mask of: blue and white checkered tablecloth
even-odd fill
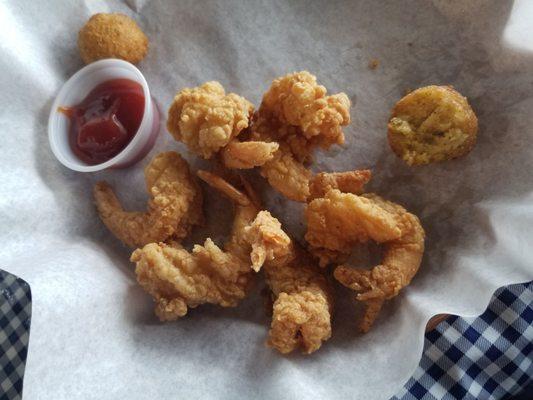
[[[426,334],[423,356],[417,369],[401,391],[390,400],[417,400],[452,399],[503,400],[520,393],[520,400],[533,400],[533,282],[500,288],[493,297],[487,310],[478,318],[467,318],[451,317]],[[20,399],[22,395],[22,382],[28,346],[31,311],[31,293],[28,283],[0,269],[0,400]]]
[[[31,293],[29,285],[21,279],[0,269],[0,400],[9,400],[21,398],[25,365],[28,347],[31,312]]]
[[[533,371],[533,282],[500,288],[494,295],[486,311],[478,318],[461,318],[453,316],[442,322],[433,330],[426,333],[423,356],[416,371],[403,388],[392,400],[474,399],[479,400],[493,400],[508,399],[521,392],[524,399],[533,400],[532,384]],[[523,393],[527,390],[532,393]]]

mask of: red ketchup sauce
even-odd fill
[[[143,117],[145,100],[142,86],[136,82],[128,79],[113,79],[102,83],[95,87],[78,105],[67,107],[59,107],[58,111],[68,116],[70,120],[69,141],[72,150],[78,158],[90,165],[100,164],[114,157],[129,144],[140,126]]]

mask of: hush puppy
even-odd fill
[[[476,141],[478,126],[477,117],[468,103],[466,98],[449,86],[436,86],[432,85],[415,90],[404,97],[394,106],[388,125],[388,140],[393,151],[409,165],[420,165],[457,158],[470,152]]]
[[[111,58],[119,58],[135,64],[141,61],[145,56],[147,52],[149,42],[147,37],[139,27],[134,20],[125,15],[116,13],[107,14],[105,13],[99,13],[92,16],[78,33],[78,45],[81,57],[86,64],[93,62],[100,59]]]

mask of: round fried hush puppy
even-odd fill
[[[466,98],[449,86],[427,86],[416,90],[403,97],[394,107],[388,125],[388,140],[393,151],[409,165],[420,165],[452,159],[467,154],[475,145],[478,127],[477,119]]]
[[[145,56],[147,52],[149,42],[147,37],[139,27],[134,20],[125,15],[116,13],[107,14],[105,13],[99,13],[92,16],[79,32],[78,37],[78,45],[81,57],[86,64],[93,62],[100,59],[111,58],[119,58],[134,64],[140,62]]]

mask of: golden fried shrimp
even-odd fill
[[[252,201],[248,195],[242,192],[237,189],[232,185],[221,177],[210,172],[202,170],[198,170],[197,173],[198,177],[223,194],[235,203],[241,206],[248,206]]]
[[[199,177],[231,199],[235,205],[235,216],[230,237],[222,250],[208,237],[203,246],[195,245],[191,253],[175,244],[152,243],[132,253],[131,261],[136,263],[136,273],[138,282],[156,301],[155,314],[162,320],[174,320],[185,315],[188,307],[192,308],[205,303],[217,304],[224,307],[233,307],[246,296],[253,282],[254,276],[250,260],[251,246],[246,239],[245,228],[253,221],[259,210],[253,198],[238,190],[220,177],[205,171],[199,171]]]
[[[305,202],[309,194],[309,184],[312,174],[303,164],[297,161],[285,145],[282,145],[278,151],[274,154],[274,158],[270,161],[266,162],[261,168],[260,174],[267,179],[270,185],[286,197],[294,201]]]
[[[425,164],[452,159],[467,154],[475,146],[478,127],[477,118],[466,98],[449,86],[427,86],[416,90],[403,97],[394,107],[388,125],[388,135],[389,143],[393,151],[409,165]]]
[[[290,136],[299,130],[297,129],[280,123],[275,119],[258,112],[254,116],[254,122],[251,129],[250,140],[258,143],[262,143],[266,144],[275,143],[279,148],[272,154],[272,158],[261,165],[260,171],[262,176],[266,178],[271,186],[286,197],[292,200],[297,201],[304,202],[309,194],[309,181],[312,175],[310,171],[304,166],[303,161],[310,156],[309,149],[302,147],[300,153],[295,153],[285,139],[297,136]],[[300,136],[301,139],[305,140],[304,136]]]
[[[384,245],[384,256],[381,264],[370,270],[349,267],[342,265],[335,269],[334,276],[339,282],[353,290],[362,292],[356,298],[367,303],[367,310],[360,326],[362,331],[368,331],[376,318],[384,301],[397,295],[402,288],[408,285],[420,267],[424,249],[424,231],[417,217],[399,205],[385,200],[374,194],[364,194],[360,196],[350,193],[342,193],[336,189],[332,189],[322,198],[317,198],[310,203],[306,212],[308,227],[306,238],[312,247],[325,249],[344,254],[356,243],[363,243],[371,239]]]
[[[316,145],[326,149],[333,144],[341,144],[345,141],[341,126],[346,125],[350,122],[350,101],[347,95],[343,93],[326,96],[327,91],[325,87],[317,83],[316,77],[306,71],[294,73],[275,79],[269,89],[263,97],[261,109],[270,112],[283,123],[301,128],[301,134],[307,139],[317,138]]]
[[[260,209],[260,203],[255,193],[247,182],[241,178],[245,193],[238,190],[223,179],[216,175],[206,171],[198,171],[198,175],[201,179],[233,201],[236,206],[233,224],[232,233],[229,240],[225,245],[225,249],[250,264],[250,259],[251,247],[246,237],[245,228],[253,221]]]
[[[279,144],[274,142],[250,141],[241,142],[234,140],[229,143],[221,152],[223,164],[228,168],[233,169],[248,169],[263,165],[274,158],[274,154],[279,149]]]
[[[279,148],[271,160],[261,165],[261,173],[275,189],[291,200],[305,202],[310,193],[309,184],[312,174],[303,163],[311,162],[313,151],[318,147],[327,149],[334,144],[341,144],[345,141],[342,127],[350,122],[350,101],[344,93],[326,97],[326,89],[317,83],[315,77],[306,71],[290,74],[275,80],[263,97],[260,109],[254,116],[249,139],[256,141],[279,143]]]
[[[176,152],[166,152],[158,155],[145,167],[145,179],[147,190],[151,197],[148,203],[148,212],[131,212],[125,211],[109,185],[105,182],[98,182],[94,188],[94,195],[97,208],[102,221],[117,238],[130,247],[140,247],[152,242],[162,242],[171,238],[176,239],[182,239],[188,234],[192,226],[201,224],[203,220],[201,191],[195,179],[190,173],[187,162]]]
[[[401,221],[402,237],[384,243],[384,256],[381,264],[370,270],[340,266],[335,269],[334,274],[335,278],[346,287],[359,292],[356,298],[367,303],[367,310],[360,327],[363,332],[367,332],[371,327],[379,312],[384,301],[398,295],[399,291],[410,283],[420,267],[424,250],[424,242],[425,234],[418,218],[414,215],[409,213],[399,205],[394,205]],[[372,198],[376,200],[377,196]]]
[[[328,149],[331,145],[344,143],[342,128],[350,122],[350,101],[344,93],[328,96],[324,87],[317,84],[316,77],[305,71],[276,79],[265,94],[259,111],[253,115],[253,106],[245,99],[234,94],[225,94],[223,87],[217,82],[208,82],[197,88],[182,90],[175,98],[168,112],[167,128],[176,139],[185,143],[191,151],[207,159],[218,153],[225,167],[235,169],[261,168],[261,173],[275,189],[290,199],[305,202],[310,193],[309,182],[312,175],[304,164],[311,161],[314,150],[318,147]]]
[[[134,20],[125,15],[117,13],[105,14],[107,13],[99,13],[92,16],[78,33],[78,45],[81,57],[86,64],[102,59],[109,58],[119,58],[135,64],[139,62],[145,57],[148,50],[149,40]]]
[[[251,127],[249,135],[249,140],[280,143],[286,147],[298,162],[305,163],[311,161],[313,152],[317,146],[314,140],[306,138],[299,127],[290,125],[283,123],[269,111],[263,108],[254,113]]]
[[[176,245],[168,245],[164,243],[152,243],[134,251],[131,257],[131,261],[136,263],[136,273],[138,282],[154,299],[156,303],[155,312],[161,321],[175,320],[185,315],[188,307],[192,308],[205,303],[217,304],[226,307],[236,306],[239,300],[245,297],[252,282],[249,265],[230,253],[222,251],[212,240],[207,238],[203,246],[195,245],[191,253]]]
[[[370,238],[380,243],[400,238],[401,231],[396,214],[388,211],[377,205],[375,201],[364,196],[358,196],[351,193],[343,193],[336,189],[332,189],[323,197],[312,200],[308,205],[305,211],[305,216],[307,223],[307,230],[305,238],[311,247],[312,253],[324,256],[320,261],[321,266],[325,266],[331,261],[335,261],[334,255],[340,257],[348,255],[356,243],[366,243]],[[315,249],[325,249],[330,251],[314,253]]]
[[[232,93],[226,94],[224,89],[220,83],[212,81],[195,88],[185,88],[176,95],[168,113],[167,129],[175,139],[184,143],[194,153],[206,159],[210,158],[248,127],[253,111],[253,105],[242,97]]]
[[[245,228],[246,239],[250,244],[252,248],[251,259],[254,270],[258,271],[267,262],[271,265],[282,266],[292,261],[295,257],[295,251],[293,243],[287,234],[282,230],[280,222],[267,211],[260,211],[250,225]]]
[[[310,180],[310,194],[308,201],[312,200],[319,197],[323,197],[330,189],[337,189],[344,193],[348,193],[359,194],[363,193],[364,185],[369,182],[371,175],[371,170],[355,170],[353,171],[327,173],[318,173]]]
[[[274,296],[277,297],[273,305],[273,315],[268,344],[282,353],[289,353],[299,347],[307,354],[312,353],[320,348],[323,342],[328,340],[331,336],[331,327],[332,297],[327,288],[327,281],[314,267],[309,268],[306,264],[292,265],[283,270],[284,277],[277,277],[273,274],[267,273],[267,280]],[[294,286],[289,291],[286,282],[292,278]],[[285,283],[284,291],[280,291],[277,285],[281,282]],[[305,283],[305,289],[300,288],[301,281],[310,281]]]
[[[304,252],[295,245],[282,229],[278,220],[271,216],[268,211],[261,211],[246,230],[247,237],[253,248],[252,259],[257,270],[263,264],[267,283],[275,300],[273,306],[272,320],[268,344],[282,353],[288,353],[300,346],[305,353],[311,353],[319,349],[324,341],[328,340],[331,335],[331,314],[333,310],[333,300],[331,288],[327,280]]]
[[[353,171],[327,173],[320,173],[315,175],[310,181],[310,195],[307,199],[308,202],[325,196],[327,192],[333,189],[338,189],[344,193],[360,194],[364,191],[364,187],[371,177],[371,170],[355,170]],[[310,252],[318,259],[321,266],[325,266],[331,262],[340,263],[344,262],[348,259],[349,251],[346,246],[343,250],[333,250],[320,246],[317,242],[315,247],[310,247]],[[312,209],[313,210],[321,204],[314,203]],[[314,222],[313,226],[317,226]]]

